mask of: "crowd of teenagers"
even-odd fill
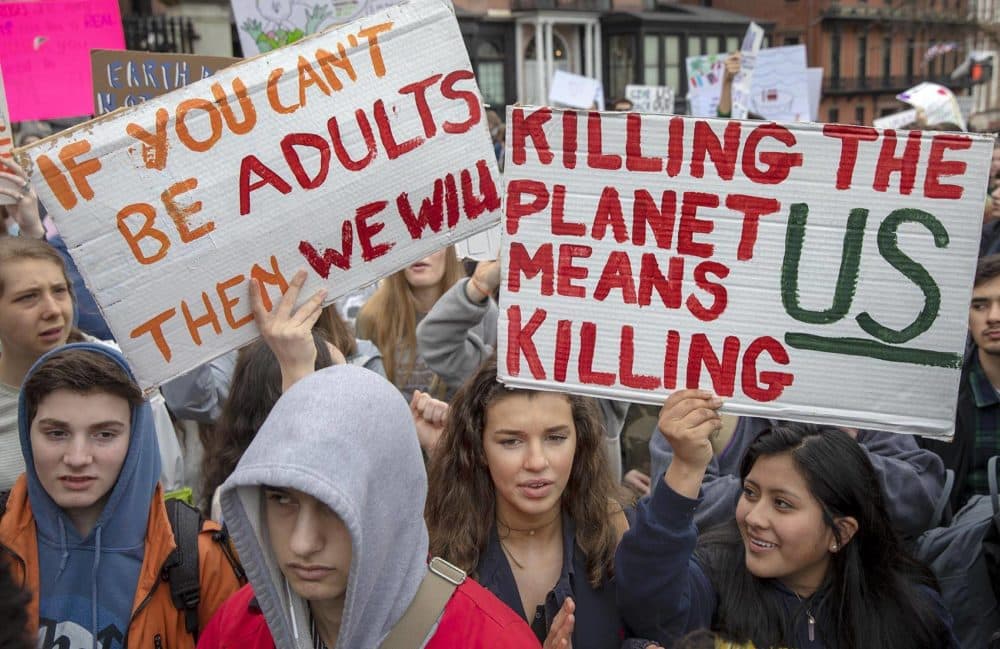
[[[560,393],[508,388],[496,380],[497,304],[502,272],[499,262],[461,260],[449,246],[327,307],[325,291],[303,296],[306,272],[296,272],[283,296],[268,309],[256,283],[247,296],[262,337],[144,395],[23,172],[13,163],[0,177],[7,227],[0,237],[0,615],[0,648],[81,649],[427,649],[494,647],[561,649],[995,649],[1000,648],[1000,514],[976,543],[952,547],[978,557],[986,588],[960,591],[929,563],[926,538],[990,504],[992,458],[1000,454],[1000,259],[1000,214],[985,206],[982,252],[969,309],[969,343],[958,395],[955,441],[947,445],[914,436],[721,414],[722,400],[701,389],[678,389],[658,408]],[[489,124],[502,158],[503,125],[493,114]],[[991,183],[1000,176],[1000,146],[994,150]],[[727,60],[728,82],[740,62]]]

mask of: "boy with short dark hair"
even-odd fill
[[[160,458],[150,408],[120,353],[102,345],[83,343],[64,346],[43,356],[28,373],[19,396],[19,439],[27,468],[10,492],[0,524],[0,545],[17,582],[33,594],[28,610],[29,635],[38,638],[38,647],[135,647],[194,648],[197,633],[205,626],[217,607],[240,586],[236,563],[227,553],[229,547],[219,527],[210,520],[190,532],[196,534],[198,587],[186,606],[172,602],[173,588],[161,578],[179,557],[174,551],[177,545],[157,479],[160,473]]]

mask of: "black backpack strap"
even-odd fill
[[[176,547],[168,559],[164,569],[169,583],[173,605],[185,614],[185,628],[197,642],[199,628],[198,611],[200,600],[200,586],[198,536],[201,530],[203,521],[200,512],[179,500],[173,499],[164,502],[174,537]]]

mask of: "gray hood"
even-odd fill
[[[302,379],[280,398],[233,473],[222,487],[221,503],[224,516],[278,649],[311,649],[307,604],[288,588],[271,551],[261,512],[261,484],[300,490],[327,504],[345,523],[351,535],[353,554],[340,633],[335,649],[375,649],[405,612],[426,572],[428,537],[423,517],[427,479],[409,407],[397,389],[384,378],[360,367],[341,365],[322,370]]]

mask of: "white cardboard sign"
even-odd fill
[[[4,89],[2,69],[0,72],[0,171],[5,171],[4,162],[12,158],[13,140],[13,133],[6,102],[6,97]],[[0,196],[0,205],[14,203],[14,200],[6,196]]]
[[[34,182],[141,384],[147,389],[253,339],[258,333],[249,311],[248,284],[256,279],[273,302],[298,268],[306,269],[309,277],[301,299],[326,286],[329,302],[456,241],[497,224],[500,214],[501,184],[483,107],[455,16],[443,0],[415,0],[218,72],[213,76],[130,109],[117,111],[29,147]]]
[[[556,70],[553,76],[549,96],[549,102],[553,104],[560,104],[577,108],[588,109],[596,105],[599,109],[604,110],[603,86],[599,80],[559,70]]]
[[[688,80],[688,92],[689,112],[692,116],[701,117],[716,117],[718,104],[720,98],[722,83],[724,77],[726,53],[686,57],[686,69]]]
[[[674,90],[668,86],[652,86],[627,84],[624,97],[633,103],[633,110],[640,112],[664,114],[674,114]]]
[[[501,254],[504,271],[498,354],[501,380],[507,384],[658,404],[673,390],[700,386],[725,399],[724,412],[947,437],[952,429],[991,144],[989,137],[962,133],[880,132],[870,127],[749,122],[625,113],[576,112],[532,107],[507,108],[506,200]]]
[[[811,119],[810,86],[806,60],[806,48],[802,44],[763,49],[757,53],[749,106],[751,110],[766,119],[783,122],[809,121]]]
[[[898,129],[903,127],[916,121],[917,115],[916,109],[910,109],[874,119],[873,126],[879,129]]]
[[[932,128],[936,124],[950,122],[959,126],[961,130],[965,130],[966,125],[958,103],[951,90],[941,85],[929,82],[924,82],[897,95],[897,99],[917,108],[921,109],[925,112],[927,125]]]
[[[757,57],[762,47],[765,34],[764,29],[755,23],[751,22],[744,37],[741,47],[741,69],[734,79],[732,87],[732,110],[731,114],[733,118],[742,119],[746,118],[753,102],[752,94],[754,72],[757,65]]]

